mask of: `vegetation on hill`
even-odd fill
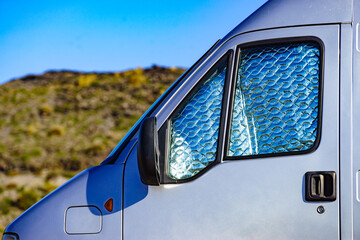
[[[0,232],[14,217],[69,178],[81,170],[99,164],[106,157],[131,127],[156,99],[183,73],[185,69],[173,68],[163,68],[155,66],[148,69],[138,68],[130,71],[111,73],[86,73],[67,71],[53,71],[38,75],[32,75],[9,82],[0,86],[0,217]],[[29,181],[37,183],[29,184]]]

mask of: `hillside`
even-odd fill
[[[67,71],[53,71],[38,75],[33,75],[17,79],[0,86],[0,231],[18,214],[53,189],[81,170],[99,164],[111,151],[131,127],[156,99],[183,73],[185,69],[171,68],[163,68],[155,66],[144,70],[140,68],[124,72],[110,73],[86,73]]]

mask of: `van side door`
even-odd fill
[[[125,240],[132,239],[339,239],[339,233],[339,116],[339,25],[323,25],[285,28],[259,31],[242,34],[226,41],[190,76],[171,95],[153,114],[157,117],[161,150],[161,186],[147,186],[141,182],[137,167],[137,154],[136,147],[132,150],[125,164],[123,214],[123,236]]]

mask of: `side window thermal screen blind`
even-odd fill
[[[170,126],[170,150],[168,164],[168,174],[171,179],[185,179],[193,176],[210,164],[215,161],[218,141],[220,119],[224,85],[227,69],[228,58],[224,57],[207,75],[199,87],[172,118]]]
[[[305,43],[289,43],[259,47],[241,48],[233,105],[230,135],[227,152],[227,156],[240,156],[264,154],[272,154],[308,150],[314,146],[318,134],[320,71],[320,49],[318,44],[311,42]]]

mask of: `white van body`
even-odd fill
[[[170,87],[139,121],[102,164],[84,171],[34,205],[7,227],[3,239],[125,239],[360,239],[360,201],[359,188],[360,154],[360,115],[360,26],[360,0],[270,0],[218,42],[191,68]],[[152,133],[151,123],[156,126]]]

